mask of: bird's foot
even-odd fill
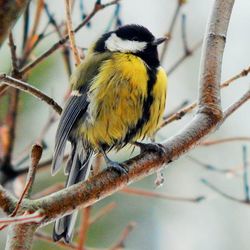
[[[113,170],[115,170],[118,174],[123,175],[123,174],[127,175],[128,173],[128,169],[124,166],[123,165],[111,160],[111,158],[110,160],[103,149],[102,152],[103,155],[108,169]]]
[[[126,175],[128,174],[128,170],[122,165],[116,162],[110,161],[107,165],[109,169],[113,170],[113,169],[118,173],[121,175],[126,174]]]
[[[153,152],[157,153],[162,156],[163,155],[166,153],[166,149],[165,148],[162,144],[158,143],[147,143],[135,142],[134,145],[139,147],[141,151],[141,153],[148,152]]]

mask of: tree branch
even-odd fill
[[[73,29],[72,25],[71,12],[71,1],[69,0],[65,0],[66,16],[67,27],[69,39],[70,40],[71,50],[72,50],[75,62],[75,66],[78,66],[81,62],[81,61],[78,50],[77,50],[75,42],[75,38]]]
[[[247,101],[250,99],[250,90],[248,91],[236,102],[227,108],[223,115],[223,119],[222,121],[223,123],[225,119],[226,119],[235,111]]]
[[[19,89],[30,94],[31,94],[42,101],[46,102],[49,105],[59,114],[62,112],[62,108],[51,98],[36,88],[22,81],[9,76],[5,74],[0,74],[0,82],[3,82],[8,85],[14,88]]]
[[[33,223],[31,224],[27,223],[27,224],[14,225],[9,228],[10,229],[8,235],[5,249],[8,250],[27,250],[31,249],[33,238],[33,237],[38,225]]]
[[[0,185],[0,207],[6,214],[10,215],[14,210],[16,206],[17,202],[16,198],[6,190]]]

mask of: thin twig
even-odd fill
[[[201,182],[211,189],[215,192],[219,194],[227,199],[241,203],[245,204],[249,203],[245,201],[247,200],[242,199],[239,199],[228,194],[222,191],[212,184],[205,179],[201,179]]]
[[[227,87],[229,85],[236,80],[240,78],[244,77],[248,75],[250,71],[250,67],[249,67],[245,69],[244,69],[238,74],[232,77],[223,83],[221,84],[221,88]]]
[[[23,36],[22,47],[23,51],[25,49],[28,37],[29,30],[30,18],[30,3],[29,3],[25,11],[24,16],[23,31]]]
[[[62,39],[63,37],[63,33],[62,33],[59,25],[53,16],[50,12],[49,8],[47,4],[44,4],[45,13],[47,14],[49,21],[54,28],[55,28],[56,32],[58,35],[59,39]],[[69,51],[70,45],[68,49],[67,43],[66,45],[65,43],[62,48],[62,53],[65,64],[67,71],[68,76],[70,76],[72,72],[71,65],[71,63]]]
[[[51,235],[48,235],[40,231],[35,233],[35,237],[40,240],[47,241],[45,242],[53,243],[59,246],[67,249],[71,249],[75,250],[77,249],[77,245],[72,243],[65,243],[62,241],[58,241],[55,243],[51,237]]]
[[[42,154],[42,148],[41,146],[36,144],[36,145],[33,146],[31,152],[31,162],[29,170],[27,175],[26,182],[24,189],[15,209],[12,216],[14,216],[16,215],[21,204],[23,199],[29,197],[29,196],[31,192],[31,188],[34,181],[36,172],[37,166],[41,158]]]
[[[185,14],[182,14],[181,30],[182,37],[182,41],[184,49],[184,51],[186,55],[190,54],[190,50],[188,46],[187,38],[186,25],[186,18],[187,18]]]
[[[163,119],[167,119],[176,113],[181,109],[185,107],[190,103],[188,102],[190,101],[186,100],[184,101],[179,105],[166,114],[163,118]]]
[[[90,222],[90,218],[91,206],[87,207],[82,209],[82,219],[81,226],[79,232],[79,234],[77,250],[83,250],[85,249],[85,245],[87,238],[87,233],[89,228]]]
[[[177,20],[177,18],[180,12],[181,8],[183,4],[183,1],[181,1],[177,0],[178,3],[177,4],[173,17],[171,21],[170,26],[168,30],[165,35],[168,39],[169,40],[165,43],[164,44],[160,57],[160,61],[162,62],[165,57],[167,53],[167,48],[168,50],[169,43],[172,38],[173,31]]]
[[[135,222],[130,222],[125,228],[122,233],[118,241],[114,246],[109,249],[112,250],[118,250],[125,249],[125,241],[133,229],[135,228],[136,224]]]
[[[39,223],[44,217],[43,213],[41,211],[37,211],[31,214],[29,214],[13,217],[1,218],[0,221],[0,225],[2,224],[7,225],[16,224],[31,223]]]
[[[170,123],[176,120],[179,120],[188,113],[192,111],[197,105],[198,104],[194,102],[181,109],[177,112],[168,117],[169,118],[164,119],[160,127],[157,131],[161,129],[163,127],[164,127]]]
[[[178,59],[177,60],[167,71],[169,77],[182,63],[201,47],[202,43],[202,40],[200,41],[194,45],[191,49],[190,48],[187,54],[186,50],[183,55]]]
[[[6,155],[4,157],[6,163],[4,164],[10,165],[11,163],[12,155],[14,147],[15,138],[16,132],[17,112],[18,107],[19,95],[19,91],[16,89],[12,89],[12,91],[10,91],[10,96],[9,101],[8,112],[6,118],[6,123],[8,127],[8,133],[9,133],[8,137],[9,141],[8,143],[8,147],[6,151]]]
[[[223,118],[222,122],[226,119],[240,107],[246,102],[250,99],[250,90],[246,92],[238,101],[234,103],[225,110],[223,114]]]
[[[49,49],[41,55],[35,60],[20,70],[23,75],[32,69],[38,64],[50,55],[64,44],[69,38],[69,36],[67,35],[56,43]],[[97,2],[94,7],[91,13],[83,20],[81,24],[79,24],[73,31],[76,33],[78,31],[88,23],[95,15],[97,13],[101,10],[107,7],[118,3],[120,1],[118,0],[114,0],[109,3],[105,4],[99,4],[97,0]]]
[[[16,53],[16,45],[15,45],[12,32],[10,32],[9,37],[9,45],[11,53],[11,54],[12,70],[13,74],[17,74],[18,72],[18,61]]]
[[[8,85],[17,89],[19,89],[32,95],[45,102],[49,105],[59,114],[62,112],[62,108],[51,98],[36,88],[24,82],[9,76],[5,74],[0,74],[0,81],[4,82]]]
[[[208,164],[190,155],[188,155],[187,158],[188,159],[193,162],[205,169],[210,171],[214,171],[219,173],[226,174],[231,173],[232,170],[230,169],[221,169],[211,164]]]
[[[19,91],[15,89],[10,92],[9,97],[9,101],[8,112],[6,117],[6,121],[8,128],[8,137],[9,141],[8,142],[8,146],[6,149],[6,153],[4,157],[5,164],[10,165],[11,165],[12,154],[14,146],[16,129],[17,113],[19,97]],[[12,67],[12,76],[20,77],[19,72],[17,55],[16,54],[16,46],[15,46],[12,33],[10,33],[9,38],[9,45],[11,53]],[[6,87],[5,90],[7,89]]]
[[[42,154],[42,147],[39,145],[35,145],[32,147],[31,154],[31,162],[30,167],[28,172],[26,181],[25,186],[21,195],[14,210],[10,216],[10,217],[14,217],[17,214],[23,199],[29,197],[31,190],[31,188],[35,178],[36,170],[38,164],[41,158]],[[2,225],[0,229],[1,231],[6,226],[8,225]]]
[[[133,195],[146,196],[144,197],[158,198],[175,201],[193,202],[199,202],[204,200],[205,198],[204,196],[200,196],[192,198],[184,197],[179,197],[162,194],[154,192],[144,190],[136,188],[131,188],[125,187],[125,188],[121,190],[121,192]]]
[[[200,143],[201,146],[211,146],[213,145],[225,143],[237,141],[250,141],[250,137],[236,136],[238,137],[232,137],[226,138],[215,140],[208,140]]]
[[[81,63],[81,59],[80,58],[79,53],[76,47],[74,33],[72,25],[71,12],[71,7],[70,0],[65,0],[66,16],[66,20],[67,24],[68,34],[71,46],[71,50],[72,50],[75,62],[75,66],[77,66]]]
[[[31,29],[31,38],[36,34],[37,30],[38,27],[40,22],[43,8],[44,4],[44,0],[38,0],[36,7],[36,11],[35,12],[33,25]]]
[[[245,144],[243,147],[243,183],[245,195],[245,199],[249,204],[250,200],[250,196],[248,180],[248,171],[247,166],[248,168],[247,155],[247,148]]]

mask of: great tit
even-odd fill
[[[52,168],[52,176],[62,167],[65,148],[67,140],[71,143],[71,152],[65,170],[67,177],[66,187],[87,179],[89,174],[93,156],[98,153],[102,153],[108,167],[112,167],[121,173],[126,172],[122,165],[110,160],[105,153],[112,149],[118,150],[128,144],[133,144],[145,148],[158,148],[158,144],[144,144],[137,142],[147,137],[151,137],[160,124],[165,107],[167,82],[167,77],[165,71],[160,65],[158,55],[157,46],[166,40],[165,38],[156,39],[148,29],[142,26],[132,24],[123,26],[114,31],[103,34],[89,49],[85,59],[76,69],[71,78],[71,94],[62,113],[56,134]],[[72,239],[77,212],[59,219],[55,223],[53,235],[54,240],[58,242],[62,237],[67,243]]]

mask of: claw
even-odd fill
[[[108,168],[112,169],[110,170],[114,169],[118,174],[123,175],[121,174],[126,174],[126,175],[128,174],[128,170],[123,166],[116,162],[111,161],[107,164]]]
[[[164,146],[162,144],[158,143],[147,143],[135,142],[134,144],[139,147],[140,147],[141,153],[148,152],[155,152],[162,156],[163,155],[164,155],[166,151]]]
[[[104,150],[101,150],[102,153],[104,157],[106,164],[108,168],[113,169],[118,173],[121,174],[119,175],[126,174],[127,176],[128,172],[127,168],[126,168],[122,165],[109,159],[106,154]]]

